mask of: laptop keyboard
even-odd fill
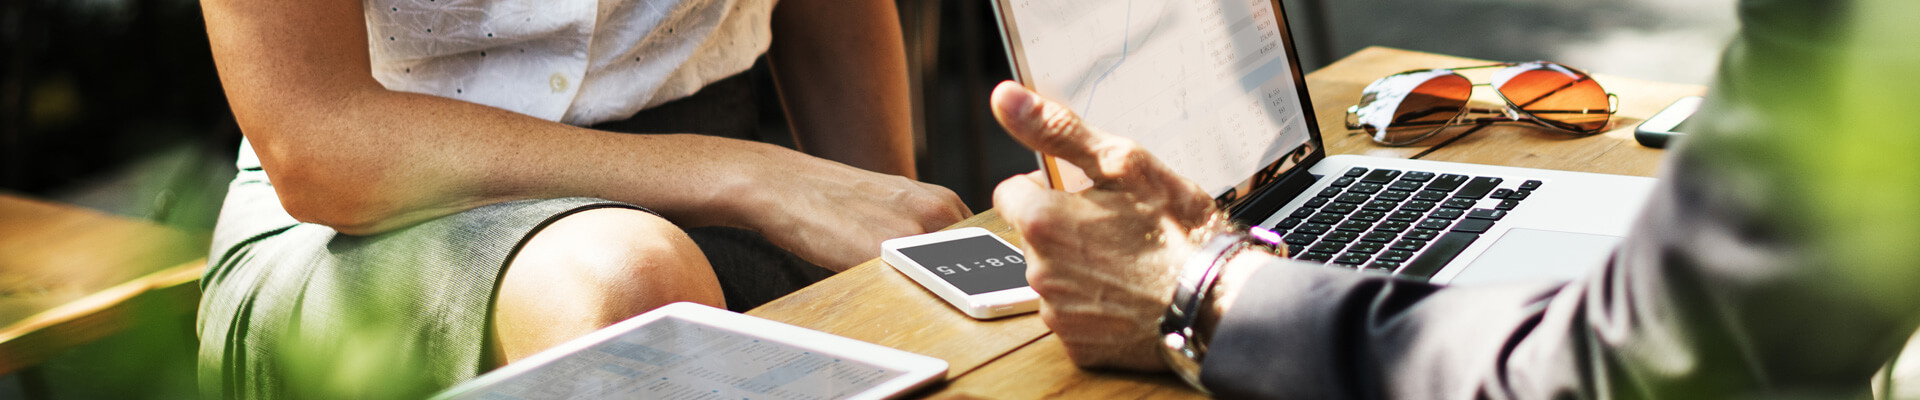
[[[1544,184],[1539,180],[1528,180],[1513,188],[1501,188],[1504,178],[1354,167],[1277,224],[1272,230],[1282,234],[1291,256],[1295,259],[1423,279],[1429,278]],[[1476,208],[1485,198],[1500,200],[1493,208]]]

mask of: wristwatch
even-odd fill
[[[1159,354],[1171,370],[1190,386],[1211,397],[1213,393],[1200,383],[1200,362],[1206,359],[1206,340],[1193,330],[1202,313],[1213,304],[1213,285],[1219,282],[1219,274],[1225,265],[1243,250],[1250,248],[1277,255],[1281,246],[1281,236],[1260,226],[1249,229],[1235,229],[1214,235],[1181,266],[1181,272],[1173,288],[1173,300],[1167,303],[1167,311],[1160,319],[1160,343],[1164,351]]]
[[[1209,239],[1182,267],[1168,309],[1159,321],[1163,359],[1169,368],[1191,386],[1204,393],[1211,394],[1200,382],[1201,363],[1206,353],[1206,343],[1195,330],[1199,315],[1211,304],[1212,288],[1218,280],[1223,265],[1240,252],[1251,247],[1271,252],[1277,249],[1277,235],[1263,228],[1253,227],[1247,230],[1236,230],[1220,233]]]

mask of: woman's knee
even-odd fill
[[[717,280],[707,259],[697,246],[679,227],[653,214],[625,208],[602,208],[579,212],[562,218],[536,233],[510,264],[508,276],[514,275],[513,267],[529,266],[534,270],[566,275],[583,289],[599,292],[613,302],[662,300],[707,302],[720,300]],[[704,298],[710,292],[712,299]]]
[[[497,350],[509,361],[671,302],[690,301],[724,308],[724,299],[713,271],[702,251],[680,228],[653,214],[627,208],[603,208],[578,212],[560,219],[535,233],[512,259],[502,280],[494,312]]]

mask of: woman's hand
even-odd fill
[[[1086,171],[1094,186],[1077,194],[1046,189],[1044,171],[1006,179],[995,191],[994,206],[1025,239],[1029,283],[1041,295],[1041,318],[1063,341],[1073,362],[1084,367],[1112,367],[1141,370],[1165,369],[1159,354],[1157,320],[1167,308],[1178,268],[1218,216],[1212,199],[1196,184],[1177,175],[1133,141],[1088,127],[1066,106],[1046,100],[1014,83],[1002,83],[991,96],[995,115],[1014,138],[1041,153],[1056,156]]]
[[[782,149],[758,173],[758,187],[745,189],[754,192],[751,209],[743,210],[750,220],[742,225],[763,234],[773,243],[811,262],[835,271],[842,271],[880,255],[880,241],[938,230],[973,215],[954,192],[943,187],[919,182],[900,176],[877,173]]]

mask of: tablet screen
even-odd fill
[[[570,354],[555,361],[493,383],[482,389],[465,392],[458,397],[493,399],[632,398],[667,399],[837,399],[864,393],[907,372],[813,351],[672,316],[668,316]]]
[[[975,295],[1028,286],[1025,276],[1026,265],[1019,251],[992,237],[986,236],[974,236],[966,238],[898,249],[901,253],[926,269],[969,295]]]

